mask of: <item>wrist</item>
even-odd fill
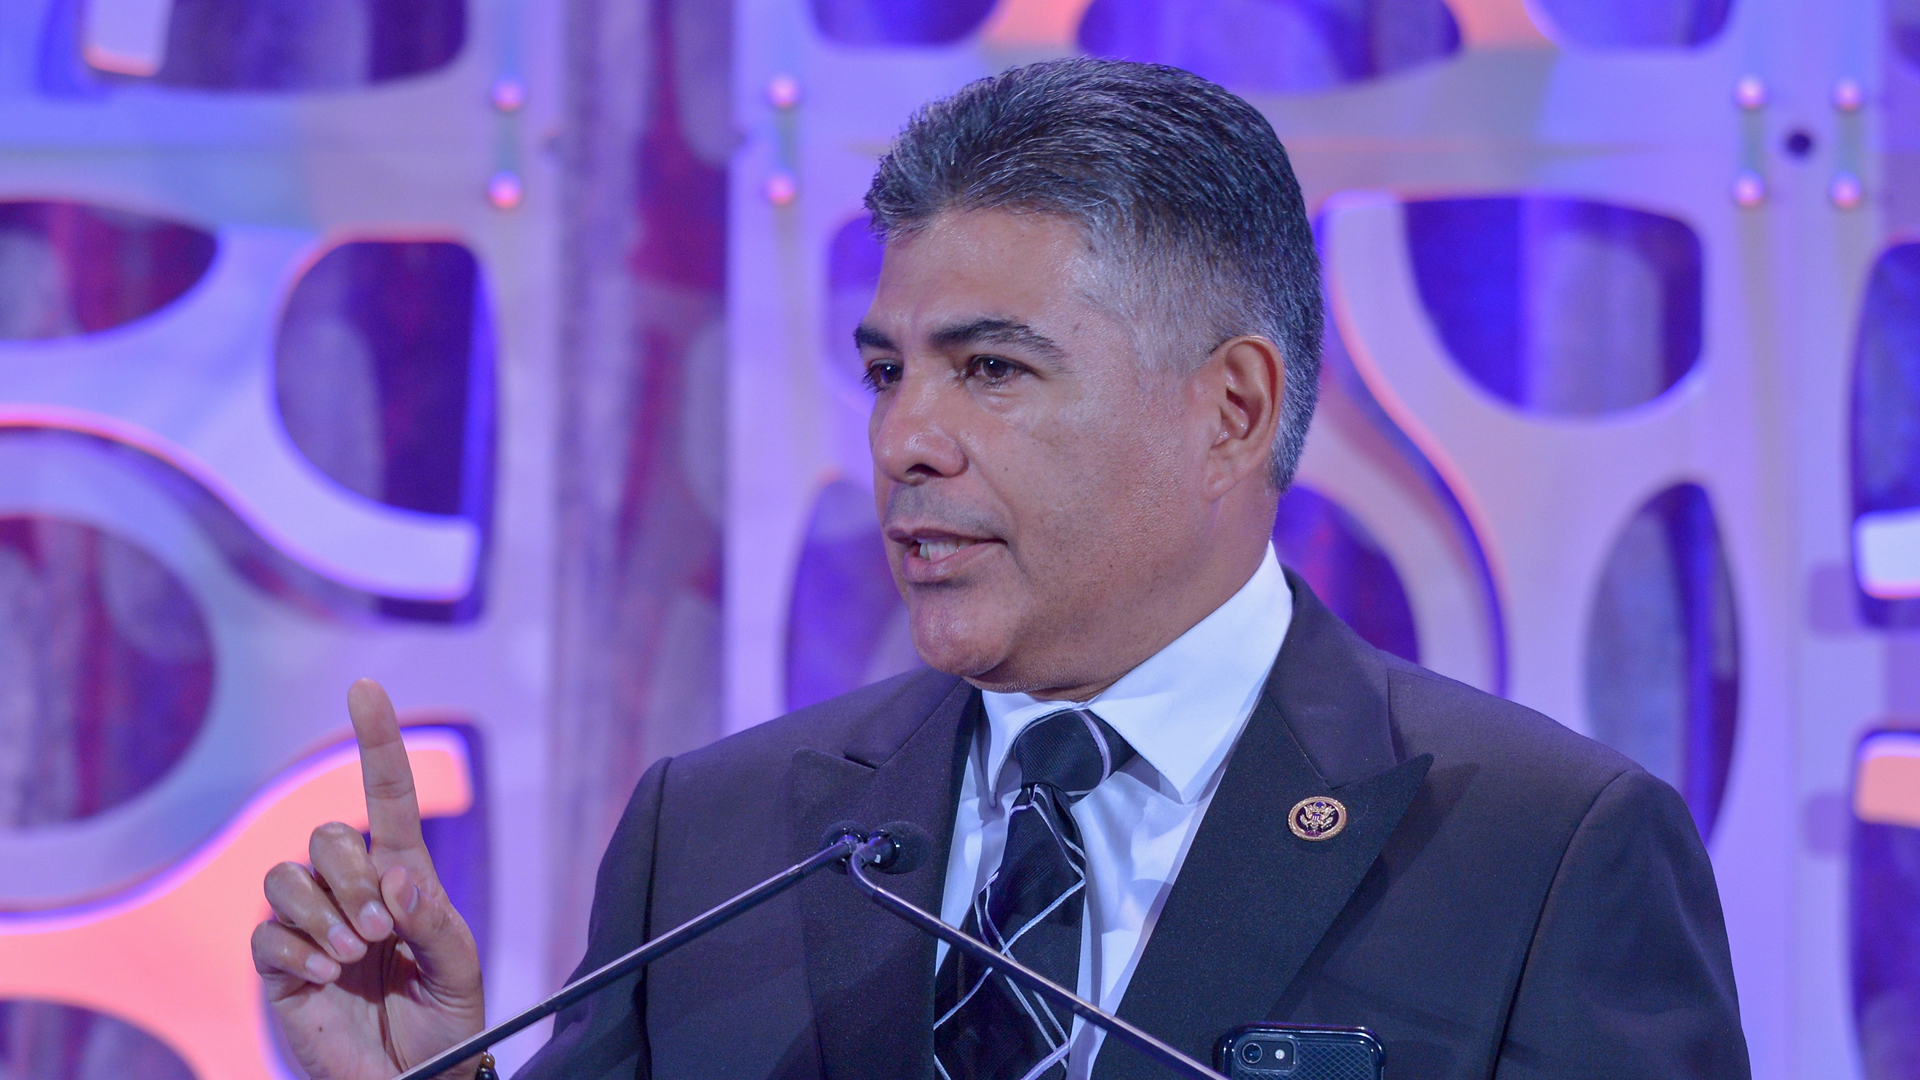
[[[499,1080],[495,1059],[490,1052],[484,1052],[449,1068],[440,1075],[447,1080]]]

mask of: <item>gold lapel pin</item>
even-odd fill
[[[1311,796],[1296,803],[1288,815],[1288,825],[1295,836],[1308,841],[1327,840],[1339,834],[1347,825],[1348,813],[1346,808],[1339,800],[1326,796]]]

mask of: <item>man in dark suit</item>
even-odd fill
[[[878,506],[918,648],[933,670],[901,676],[655,765],[642,780],[602,863],[584,972],[816,851],[832,822],[915,821],[933,837],[931,857],[890,881],[905,895],[1202,1060],[1227,1030],[1259,1019],[1370,1027],[1400,1078],[1745,1077],[1749,1071],[1712,869],[1681,798],[1629,761],[1533,713],[1384,655],[1361,641],[1274,561],[1267,537],[1313,410],[1321,313],[1312,238],[1285,152],[1256,111],[1213,85],[1171,68],[1069,60],[1024,68],[978,83],[917,116],[881,165],[867,202],[888,243],[879,292],[857,335],[875,400],[871,432]],[[823,875],[567,1011],[524,1077],[778,1077],[1113,1078],[1157,1075],[1148,1061],[895,921],[832,875]],[[253,951],[289,1046],[316,1077],[387,1077],[481,1027],[479,961],[425,854],[390,705],[363,683],[349,696],[368,778],[372,850],[344,825],[316,830],[312,867],[278,866],[266,883],[277,917],[256,930]]]

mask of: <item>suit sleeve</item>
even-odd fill
[[[665,775],[671,759],[661,759],[643,775],[609,843],[597,874],[586,955],[567,981],[578,978],[641,945],[649,935],[650,893],[657,826]],[[551,1039],[515,1076],[519,1080],[649,1080],[650,1072],[645,1016],[644,971],[614,983],[559,1013]]]
[[[1750,1073],[1723,918],[1711,865],[1686,804],[1671,787],[1637,768],[1615,778],[1600,794],[1569,842],[1545,902],[1514,1000],[1496,1072],[1498,1080],[1658,1078],[1674,1080],[1748,1080]]]

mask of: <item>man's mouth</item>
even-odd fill
[[[890,533],[890,539],[902,545],[904,557],[901,569],[908,584],[936,584],[957,580],[975,560],[998,542],[988,537],[958,536],[937,529],[921,533],[907,527]]]
[[[943,539],[939,540],[925,540],[913,545],[914,552],[919,558],[929,562],[938,562],[980,542],[976,540],[966,539]]]

